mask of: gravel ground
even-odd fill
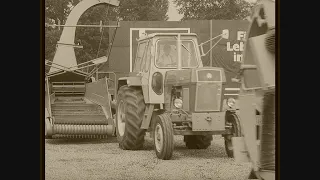
[[[233,158],[227,158],[224,148],[224,142],[222,136],[214,136],[211,146],[205,150],[190,150],[185,147],[182,136],[175,136],[175,149],[171,160],[160,160],[156,157],[152,140],[149,136],[146,136],[145,149],[138,151],[127,151],[119,149],[116,137],[111,137],[101,140],[66,140],[60,139],[46,140],[45,149],[45,175],[46,180],[68,180],[74,179],[79,180],[104,179],[115,179],[119,180],[123,179],[152,180],[182,180],[206,179],[229,180],[246,180],[252,166],[248,163],[240,164],[235,163]]]

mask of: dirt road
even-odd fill
[[[138,151],[124,151],[119,148],[115,137],[102,140],[64,140],[60,139],[52,140],[46,140],[45,149],[45,172],[46,180],[93,180],[97,179],[102,180],[115,179],[120,180],[124,179],[133,180],[135,179],[140,180],[148,179],[149,180],[195,180],[193,179],[241,180],[246,179],[250,171],[250,164],[236,164],[233,159],[227,157],[224,148],[224,142],[221,136],[215,136],[210,147],[205,150],[190,150],[185,147],[182,136],[175,136],[175,148],[172,160],[157,160],[153,147],[152,139],[146,135],[145,149]]]

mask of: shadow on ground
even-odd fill
[[[211,146],[210,146],[206,149],[188,149],[182,139],[175,139],[174,144],[174,150],[172,160],[176,160],[187,157],[194,158],[212,159],[221,158],[226,158],[227,156],[224,145],[216,142],[214,141],[211,142]],[[154,146],[153,141],[154,140],[149,137],[148,136],[145,140],[144,147],[142,151],[154,151]]]
[[[116,143],[118,142],[116,137],[109,137],[105,139],[48,139],[47,138],[46,143],[51,144],[63,145],[64,144],[95,144],[112,143]]]

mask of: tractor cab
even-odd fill
[[[222,86],[226,81],[224,70],[222,68],[214,67],[203,67],[201,59],[200,51],[197,39],[197,35],[192,33],[154,33],[138,39],[138,47],[136,57],[134,64],[133,71],[138,77],[142,77],[141,80],[142,86],[144,90],[145,101],[149,103],[159,104],[163,104],[165,109],[170,111],[175,108],[171,102],[172,96],[175,95],[177,99],[182,100],[183,110],[193,112],[220,111],[222,110],[221,101],[221,94]]]
[[[148,70],[143,67],[148,68],[150,64],[155,68],[160,70],[171,69],[187,69],[201,67],[203,66],[201,61],[199,49],[198,48],[197,35],[193,33],[180,33],[182,34],[174,33],[153,33],[141,38],[137,40],[138,42],[138,48],[133,70],[134,72],[138,72],[141,70]],[[145,58],[146,62],[143,61]]]

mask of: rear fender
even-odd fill
[[[118,83],[117,92],[121,86],[128,85],[130,88],[130,86],[133,87],[142,87],[142,84],[141,77],[122,77],[118,79]]]
[[[122,86],[122,85],[135,86],[142,86],[142,84],[141,77],[137,77],[139,76],[135,77],[125,77],[119,78],[119,86],[118,88]]]

